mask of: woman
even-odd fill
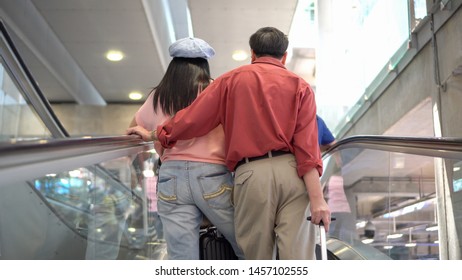
[[[223,128],[219,126],[206,135],[189,140],[178,141],[174,148],[163,150],[161,146],[155,143],[155,147],[161,158],[162,164],[159,171],[158,188],[158,212],[164,227],[164,234],[167,244],[169,259],[199,259],[199,230],[204,214],[227,239],[231,244],[237,256],[243,260],[243,254],[237,244],[234,233],[234,209],[231,203],[231,198],[233,187],[233,180],[232,175],[225,165],[224,156],[224,137]],[[169,53],[173,58],[169,65],[165,75],[136,114],[126,134],[140,134],[146,142],[154,140],[150,132],[178,111],[191,104],[200,92],[210,84],[211,80],[209,66],[207,59],[214,55],[214,50],[203,40],[196,38],[184,38],[173,43],[169,48]]]

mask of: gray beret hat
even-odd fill
[[[187,37],[187,38],[180,39],[173,43],[169,48],[169,52],[170,56],[174,57],[197,58],[202,58],[207,59],[213,57],[215,53],[214,49],[206,42],[202,39],[196,38]]]

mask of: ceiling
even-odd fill
[[[65,102],[89,105],[104,105],[110,103],[129,103],[128,94],[133,91],[143,93],[143,101],[149,92],[160,80],[170,60],[168,53],[168,46],[177,39],[192,36],[201,38],[209,42],[216,51],[215,57],[210,60],[211,70],[214,77],[241,65],[249,63],[249,59],[239,62],[234,61],[231,56],[234,51],[239,49],[248,51],[248,37],[259,28],[265,26],[274,26],[288,34],[290,29],[298,0],[236,0],[232,1],[224,0],[91,0],[2,0],[0,4],[0,15],[10,32],[22,56],[47,99],[52,103]],[[297,59],[309,58],[313,66],[314,54],[308,50],[296,50],[288,67],[304,69]],[[105,57],[105,53],[112,48],[122,51],[126,56],[119,62],[110,62]],[[314,71],[307,71],[306,80],[312,80],[310,76]]]

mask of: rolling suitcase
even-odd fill
[[[320,244],[318,245],[317,243],[316,247],[315,252],[316,250],[316,256],[318,260],[338,260],[338,258],[331,252],[327,249],[327,240],[325,228],[323,222],[321,221],[319,225]],[[331,217],[331,221],[335,220],[335,217]],[[307,218],[307,220],[311,220],[311,216]]]
[[[236,260],[238,259],[231,245],[227,239],[219,232],[215,226],[208,226],[208,227],[201,229],[199,242],[200,252],[200,260]]]

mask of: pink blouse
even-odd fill
[[[173,148],[163,150],[159,142],[155,142],[155,147],[163,162],[171,160],[176,160],[195,161],[219,164],[225,164],[224,141],[224,134],[222,126],[220,125],[203,136],[194,138],[187,140],[179,140]],[[144,103],[139,109],[135,115],[135,119],[137,124],[150,131],[154,130],[161,124],[170,117],[164,114],[159,106],[157,110],[157,115],[154,111],[153,106],[153,100],[154,92],[152,92]]]

